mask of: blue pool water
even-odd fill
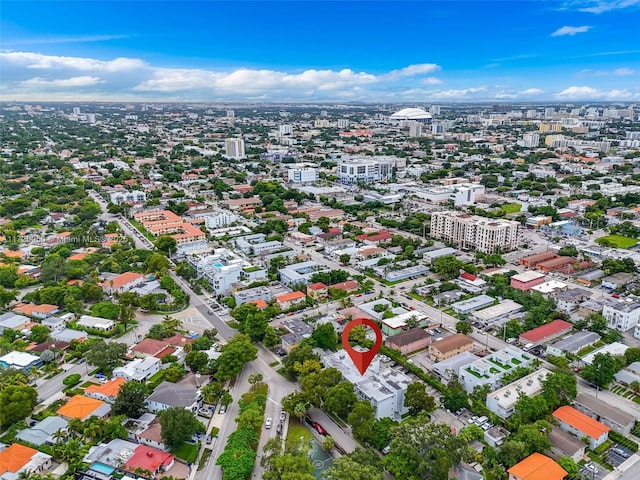
[[[220,263],[215,263],[214,266],[215,268],[219,269],[223,267],[224,266]]]
[[[106,475],[109,475],[116,469],[112,467],[99,462],[93,462],[95,463],[91,464],[90,469],[95,471]]]

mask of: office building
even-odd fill
[[[226,139],[225,144],[226,157],[230,159],[243,159],[246,157],[245,152],[245,145],[243,139],[235,138]]]
[[[498,219],[491,219],[448,211],[432,212],[431,221],[431,236],[457,246],[464,250],[469,250],[484,253],[492,253],[500,251],[512,251],[518,246],[518,222]]]

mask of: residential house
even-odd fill
[[[559,423],[561,429],[575,436],[580,439],[587,437],[590,449],[593,450],[608,439],[608,433],[611,428],[599,422],[570,406],[562,406],[553,412],[553,416]]]
[[[341,290],[349,294],[356,292],[358,290],[359,286],[358,282],[354,280],[347,280],[349,281],[342,282],[329,286],[329,289]]]
[[[281,310],[288,310],[297,306],[304,305],[306,302],[306,295],[300,291],[296,291],[291,293],[283,294],[276,297],[277,304]]]
[[[47,304],[36,305],[32,303],[19,303],[13,308],[13,312],[29,316],[40,319],[46,318],[59,312],[59,308],[55,305]]]
[[[114,377],[118,377],[126,381],[131,381],[144,382],[150,379],[155,374],[160,371],[161,365],[161,359],[154,356],[149,356],[144,358],[137,358],[127,363],[123,366],[115,368],[113,372]]]
[[[31,321],[28,317],[11,312],[7,312],[0,315],[0,335],[2,335],[6,329],[13,330],[19,332],[27,327]]]
[[[406,331],[387,337],[385,343],[388,347],[399,351],[404,355],[426,348],[430,343],[431,337],[424,329],[416,327]]]
[[[282,348],[288,353],[304,339],[309,337],[311,335],[312,331],[308,324],[298,319],[286,319],[282,321],[282,326],[287,329],[289,333],[281,336]]]
[[[87,328],[104,332],[108,332],[113,330],[117,324],[113,320],[87,315],[81,315],[76,324],[79,328]]]
[[[98,284],[107,294],[112,295],[115,293],[122,293],[142,284],[146,281],[144,275],[134,272],[126,272],[124,273],[110,278]]]
[[[59,431],[66,431],[69,422],[58,416],[49,416],[29,428],[22,430],[16,434],[16,439],[20,441],[28,443],[35,446],[46,445],[53,445],[56,441],[55,433]]]
[[[310,298],[314,300],[318,300],[323,299],[328,297],[328,286],[321,282],[312,283],[307,285],[306,290],[307,294]]]
[[[435,362],[439,362],[450,358],[463,352],[469,352],[473,349],[474,341],[473,339],[463,334],[455,334],[432,343],[429,347],[429,357]]]
[[[8,369],[10,368],[18,370],[27,374],[32,367],[39,367],[42,363],[39,357],[25,352],[13,351],[0,357],[0,368],[4,369]]]
[[[52,456],[26,446],[15,443],[0,451],[0,480],[15,480],[19,478],[21,473],[43,474],[51,468],[52,464]]]
[[[175,462],[175,456],[169,453],[144,445],[138,445],[133,454],[125,464],[125,469],[131,472],[136,472],[141,470],[151,472],[154,477],[171,469]]]
[[[146,400],[147,408],[154,413],[173,407],[181,407],[196,412],[201,405],[202,401],[202,397],[199,390],[193,387],[165,381],[164,380]]]
[[[99,418],[104,418],[108,416],[111,410],[111,406],[104,402],[104,401],[82,395],[75,395],[65,404],[58,409],[56,413],[64,419],[69,420],[76,418],[83,421],[92,416],[95,416]]]
[[[84,394],[89,397],[113,404],[122,386],[127,381],[123,378],[117,377],[103,384],[95,385],[91,385],[85,389]]]
[[[537,452],[535,452],[508,469],[509,476],[509,480],[562,480],[566,478],[567,472],[551,458]]]

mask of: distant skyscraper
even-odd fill
[[[348,128],[349,124],[349,120],[347,119],[338,119],[337,123],[337,127],[340,128]]]
[[[288,135],[292,134],[293,130],[291,125],[280,125],[279,130],[280,135]]]
[[[78,107],[73,107],[73,114],[75,115],[79,115],[81,112],[80,108]]]
[[[433,115],[439,115],[441,107],[438,105],[432,105],[430,108],[430,114]]]
[[[522,146],[529,148],[538,146],[540,137],[539,134],[535,133],[530,133],[523,135]]]
[[[549,107],[545,108],[544,116],[546,117],[552,117],[555,112],[555,108],[553,107]]]
[[[234,110],[230,109],[228,109],[227,111],[226,109],[226,114],[227,118],[232,119],[235,117],[235,113]]]
[[[410,125],[409,130],[409,136],[412,137],[418,137],[422,136],[422,124],[418,122],[414,122]]]
[[[226,148],[226,157],[234,159],[241,159],[245,158],[245,147],[243,139],[235,138],[227,139],[226,140],[225,144]]]
[[[439,123],[434,123],[436,124],[432,124],[431,129],[431,133],[434,134],[439,134],[444,133],[444,127],[443,125]]]

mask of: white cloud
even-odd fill
[[[593,27],[584,25],[584,26],[573,27],[571,26],[564,26],[558,29],[551,34],[552,37],[561,36],[571,36],[575,35],[579,33],[584,33],[590,30]]]
[[[523,95],[539,95],[544,93],[545,92],[541,89],[537,88],[530,88],[519,92]]]
[[[119,34],[115,34],[111,35],[90,35],[68,36],[33,38],[18,39],[10,42],[5,42],[5,47],[23,45],[38,45],[53,44],[76,43],[86,43],[99,42],[122,39],[131,38],[131,35]]]
[[[0,52],[0,61],[5,64],[16,67],[22,67],[30,69],[46,70],[67,69],[84,71],[122,72],[142,68],[146,68],[147,64],[141,60],[132,58],[127,58],[123,57],[108,61],[104,61],[91,58],[58,56],[44,55],[39,53],[25,52]]]
[[[431,97],[438,99],[462,99],[466,98],[469,94],[485,92],[488,88],[483,86],[481,87],[474,87],[463,89],[451,89],[435,91],[431,92]]]
[[[440,69],[440,65],[427,63],[428,64],[420,64],[410,65],[401,69],[394,70],[383,76],[388,79],[394,79],[406,77],[410,77],[432,73]]]
[[[614,10],[622,9],[640,5],[640,0],[619,0],[601,1],[603,0],[595,1],[591,0],[584,3],[588,6],[579,7],[577,11],[589,13],[599,14]]]
[[[80,76],[63,79],[57,79],[49,80],[39,77],[35,77],[21,82],[21,85],[27,87],[60,87],[64,88],[75,87],[81,87],[95,85],[103,82],[99,77],[87,76]]]
[[[429,77],[424,79],[420,82],[424,85],[435,85],[443,83],[444,82],[440,79],[436,77]]]
[[[612,70],[608,71],[602,70],[594,70],[586,69],[579,72],[575,75],[582,76],[628,76],[635,75],[639,73],[638,71],[627,67],[622,67]]]
[[[608,91],[604,90],[599,90],[595,88],[587,86],[571,86],[555,94],[555,97],[564,100],[609,100],[616,101],[625,100],[640,99],[640,94],[632,92],[628,90],[613,89]]]

